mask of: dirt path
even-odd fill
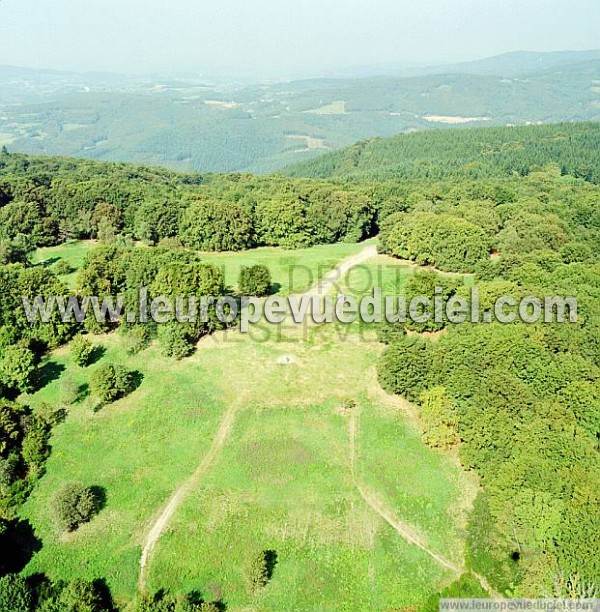
[[[378,256],[377,245],[369,245],[355,255],[343,261],[337,266],[325,275],[314,287],[296,297],[301,297],[324,296],[331,292],[351,269],[373,258]]]
[[[221,422],[210,447],[196,471],[175,491],[162,511],[156,518],[148,530],[140,561],[139,587],[141,591],[145,590],[147,579],[148,568],[152,553],[157,543],[167,528],[176,511],[189,493],[212,466],[230,434],[237,409],[231,406],[223,416]],[[320,280],[317,285],[302,295],[311,296],[315,295],[320,296],[329,293],[350,269],[378,255],[376,245],[370,245],[354,256],[343,261]]]
[[[478,580],[483,589],[487,591],[493,599],[498,601],[504,598],[495,591],[484,577],[462,566],[460,567],[430,549],[426,543],[410,525],[396,518],[393,513],[378,496],[359,481],[356,474],[356,452],[357,418],[356,414],[351,414],[349,422],[349,429],[352,475],[356,488],[364,502],[387,523],[406,541],[421,549],[442,566],[459,575],[469,573]]]
[[[203,475],[210,469],[230,434],[236,413],[235,408],[231,407],[224,413],[221,422],[210,447],[196,471],[176,490],[161,513],[156,519],[148,532],[140,561],[139,589],[145,591],[148,566],[151,555],[158,541],[166,529],[174,514],[190,491],[198,482]]]
[[[198,468],[173,494],[165,507],[150,526],[140,560],[139,588],[143,592],[146,587],[148,567],[154,549],[157,543],[166,530],[175,513],[188,494],[213,465],[230,434],[237,410],[233,405],[224,414],[211,445]],[[431,550],[421,536],[408,524],[396,518],[393,513],[377,495],[358,480],[355,469],[357,424],[356,415],[352,413],[349,424],[351,455],[351,467],[353,479],[358,492],[365,503],[388,524],[406,541],[421,549],[442,566],[459,575],[467,570],[462,567],[458,567],[448,560]],[[357,254],[343,261],[320,280],[315,286],[299,296],[323,296],[332,291],[340,280],[353,268],[377,256],[377,246],[370,245]],[[494,599],[501,599],[500,595],[494,592],[484,577],[472,572],[471,573]]]
[[[354,483],[364,502],[399,534],[401,538],[419,548],[433,558],[437,563],[459,575],[465,570],[458,567],[448,560],[431,550],[423,540],[410,525],[394,517],[392,511],[386,508],[385,504],[374,492],[369,489],[358,480],[355,467],[356,463],[356,447],[357,419],[355,414],[352,414],[349,422],[349,428],[351,452],[351,466]]]

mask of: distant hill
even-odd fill
[[[289,176],[327,179],[342,178],[359,181],[401,179],[432,179],[501,177],[516,174],[526,175],[549,164],[557,164],[563,174],[571,174],[595,183],[600,183],[600,159],[596,153],[600,148],[600,123],[564,123],[555,125],[478,128],[464,130],[432,131],[402,135],[387,139],[373,139],[310,161],[287,168],[284,172]]]
[[[561,67],[593,60],[600,60],[600,50],[543,52],[525,51],[511,52],[484,59],[460,63],[422,68],[421,74],[436,74],[451,73],[489,75],[512,77],[523,76]]]
[[[523,76],[554,68],[586,61],[600,59],[600,49],[597,50],[545,52],[527,51],[510,52],[487,58],[462,62],[427,65],[400,63],[390,63],[361,66],[345,69],[334,76],[341,78],[363,78],[377,76],[410,77],[440,74],[471,74],[513,77]]]
[[[448,66],[404,69],[404,76],[375,76],[367,78],[327,78],[239,87],[211,85],[198,78],[130,77],[106,74],[81,74],[0,67],[0,143],[10,150],[32,154],[65,155],[103,160],[162,165],[182,171],[239,171],[270,172],[373,137],[388,137],[405,132],[462,127],[600,120],[600,51],[553,53],[512,53],[484,60]],[[410,70],[421,71],[418,76],[407,76]]]

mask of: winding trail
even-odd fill
[[[406,523],[395,518],[392,511],[386,508],[384,503],[378,496],[359,481],[356,474],[356,435],[357,429],[356,414],[350,415],[349,428],[351,451],[351,467],[353,480],[356,487],[364,502],[399,534],[401,538],[424,551],[440,565],[459,575],[464,572],[464,568],[458,567],[442,556],[436,553],[428,547],[426,543],[417,535],[416,530]]]
[[[237,410],[231,406],[224,414],[211,445],[198,468],[174,493],[161,513],[155,520],[148,532],[140,561],[139,589],[144,591],[146,586],[147,573],[150,557],[158,541],[166,529],[174,514],[190,491],[212,466],[230,434]]]
[[[173,494],[162,511],[155,519],[148,530],[140,561],[139,588],[143,593],[146,589],[148,569],[152,554],[159,540],[168,527],[171,520],[189,492],[194,488],[213,465],[230,435],[238,408],[237,404],[229,407],[223,415],[210,447],[196,470]],[[369,507],[397,532],[401,538],[422,550],[440,565],[458,575],[469,571],[480,583],[483,588],[497,601],[503,598],[494,591],[484,577],[463,567],[459,567],[429,548],[427,544],[413,527],[395,517],[393,513],[377,495],[358,480],[356,473],[356,446],[357,424],[356,413],[350,416],[349,427],[351,454],[351,467],[352,477],[357,490],[364,502]],[[340,280],[353,268],[377,256],[377,246],[369,245],[355,255],[343,261],[328,273],[313,287],[297,297],[323,296],[332,291]]]
[[[191,476],[179,487],[175,491],[160,514],[154,520],[147,533],[140,560],[139,588],[143,593],[146,588],[148,569],[152,554],[159,540],[166,530],[175,513],[191,490],[195,487],[213,465],[231,432],[237,410],[233,405],[224,413],[210,447],[199,466]],[[343,261],[328,273],[314,286],[299,296],[320,296],[325,295],[335,288],[336,284],[352,268],[376,256],[378,248],[374,245],[370,245],[355,255]]]
[[[504,598],[493,589],[485,577],[462,566],[458,566],[429,548],[423,540],[410,525],[396,518],[393,513],[378,496],[359,481],[356,474],[356,449],[357,419],[356,414],[352,412],[349,422],[349,431],[351,454],[351,468],[353,480],[357,490],[365,503],[398,533],[401,538],[419,548],[432,558],[440,565],[460,576],[464,573],[470,573],[490,595],[497,602]]]
[[[296,297],[303,297],[322,296],[326,295],[332,291],[340,280],[343,280],[344,276],[353,268],[373,258],[378,256],[377,245],[369,245],[355,255],[342,261],[339,265],[334,268],[329,272],[312,288]]]

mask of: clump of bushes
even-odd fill
[[[238,284],[241,295],[262,297],[270,295],[272,291],[272,281],[270,272],[268,267],[263,265],[258,264],[249,267],[243,266],[241,269]]]
[[[62,530],[73,531],[83,524],[90,521],[93,516],[100,510],[100,501],[99,496],[94,490],[79,483],[68,483],[61,488],[56,495],[53,501],[53,509],[56,521],[58,525]]]
[[[71,353],[76,364],[82,367],[88,366],[92,362],[95,350],[93,344],[88,340],[79,334],[73,340],[71,346]]]
[[[67,261],[63,259],[60,259],[53,268],[53,271],[59,276],[63,276],[71,274],[74,271]]]
[[[93,372],[90,378],[89,385],[91,394],[96,397],[103,403],[111,403],[127,395],[133,391],[135,387],[135,380],[134,373],[119,365],[107,364],[99,367]]]

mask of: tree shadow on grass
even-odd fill
[[[46,574],[40,573],[36,573],[28,576],[27,581],[34,592],[34,609],[38,609],[35,604],[39,605],[47,596],[59,598],[61,592],[68,584],[62,580],[52,581]],[[104,578],[91,580],[93,591],[98,601],[98,608],[93,608],[108,612],[118,612],[111,594],[110,589]],[[52,610],[59,609],[52,606]]]
[[[103,486],[94,485],[89,487],[90,491],[93,495],[95,504],[94,509],[94,515],[98,514],[98,513],[104,509],[106,505],[107,499],[106,489]]]
[[[65,370],[65,365],[57,363],[53,361],[47,361],[36,370],[33,381],[34,387],[37,390],[42,389],[52,382],[58,379]]]
[[[31,524],[28,520],[13,520],[8,523],[6,530],[0,537],[0,574],[9,573],[19,573],[29,563],[34,554],[42,548],[42,543],[40,539],[36,537],[34,530]]]
[[[90,355],[89,360],[87,365],[92,365],[98,362],[104,356],[106,352],[106,348],[101,345],[95,345]]]
[[[43,261],[38,265],[40,265],[44,268],[49,268],[61,260],[61,258],[55,256]]]
[[[199,606],[204,603],[211,603],[221,612],[226,612],[227,608],[226,604],[220,599],[209,602],[207,600],[200,591],[196,590],[188,593],[187,598],[188,602],[195,606]]]
[[[80,403],[84,401],[88,397],[90,393],[89,388],[89,383],[83,383],[77,387],[76,392],[74,403]]]
[[[100,609],[105,610],[108,612],[116,612],[117,610],[111,594],[109,586],[104,578],[100,578],[92,581],[95,589],[99,596],[100,602]]]
[[[133,371],[131,374],[131,379],[132,381],[131,388],[128,393],[132,393],[140,387],[144,379],[144,375],[141,372],[137,371]]]
[[[266,550],[264,554],[265,556],[267,575],[268,580],[271,580],[276,566],[278,561],[278,556],[276,551],[272,550]]]

